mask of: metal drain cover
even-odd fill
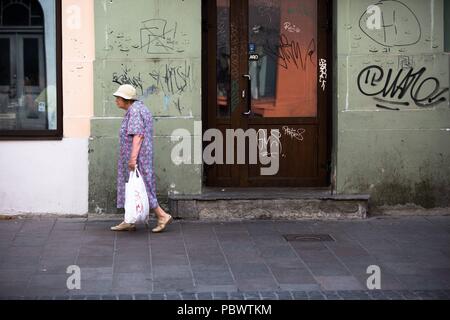
[[[335,240],[328,234],[292,234],[288,235],[283,235],[284,238],[289,242],[295,242],[293,241],[300,242],[334,242]]]

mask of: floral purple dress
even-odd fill
[[[131,156],[133,135],[143,135],[144,137],[139,153],[137,161],[137,165],[145,183],[146,189],[148,195],[150,210],[159,207],[156,195],[156,182],[153,164],[153,118],[151,113],[148,108],[144,105],[142,101],[135,101],[127,111],[123,119],[120,131],[120,152],[118,162],[117,193],[117,208],[124,208],[125,200],[125,185],[128,180],[129,176],[128,162]]]

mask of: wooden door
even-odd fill
[[[204,9],[205,23],[205,45],[204,87],[207,92],[203,111],[207,115],[204,129],[218,129],[223,133],[224,155],[234,150],[234,162],[220,162],[206,167],[206,185],[226,187],[323,187],[329,185],[329,172],[330,93],[331,87],[329,11],[328,0],[212,0],[206,2]],[[237,160],[237,140],[231,149],[227,138],[226,130],[241,130],[247,133],[245,163]],[[263,174],[262,168],[267,168],[269,157],[273,163],[278,162],[278,169],[268,174]],[[253,162],[250,157],[255,151],[257,145],[258,162]]]

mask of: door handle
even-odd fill
[[[247,95],[245,94],[245,90],[243,90],[243,95],[242,93],[243,98],[247,98],[247,111],[242,114],[246,116],[252,115],[250,114],[252,113],[251,106],[251,94]],[[247,74],[246,74],[242,76],[248,80],[248,85],[247,90],[251,92],[251,76]]]

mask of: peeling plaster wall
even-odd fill
[[[379,2],[371,0],[340,0],[335,2],[337,13],[337,68],[335,133],[336,139],[336,192],[341,193],[371,193],[374,205],[391,205],[412,203],[426,207],[449,206],[450,178],[450,131],[449,84],[449,55],[444,52],[444,2],[440,0],[408,0],[398,1],[388,0]],[[383,15],[385,27],[371,30],[366,22],[374,22],[373,16],[366,13],[367,8],[376,3]]]
[[[161,203],[167,196],[168,192],[190,194],[201,193],[202,165],[184,165],[179,167],[172,163],[171,158],[172,147],[178,142],[171,142],[171,134],[175,129],[183,128],[194,134],[194,121],[201,121],[201,0],[184,1],[180,0],[161,1],[157,0],[95,0],[96,63],[94,67],[95,89],[94,116],[91,122],[92,131],[90,142],[90,175],[89,208],[91,212],[116,213],[116,178],[118,147],[118,132],[124,112],[116,107],[112,94],[120,84],[130,83],[136,87],[141,98],[153,113],[155,123],[154,142],[154,156],[157,181],[157,192]],[[201,136],[192,136],[191,139],[201,140]]]

